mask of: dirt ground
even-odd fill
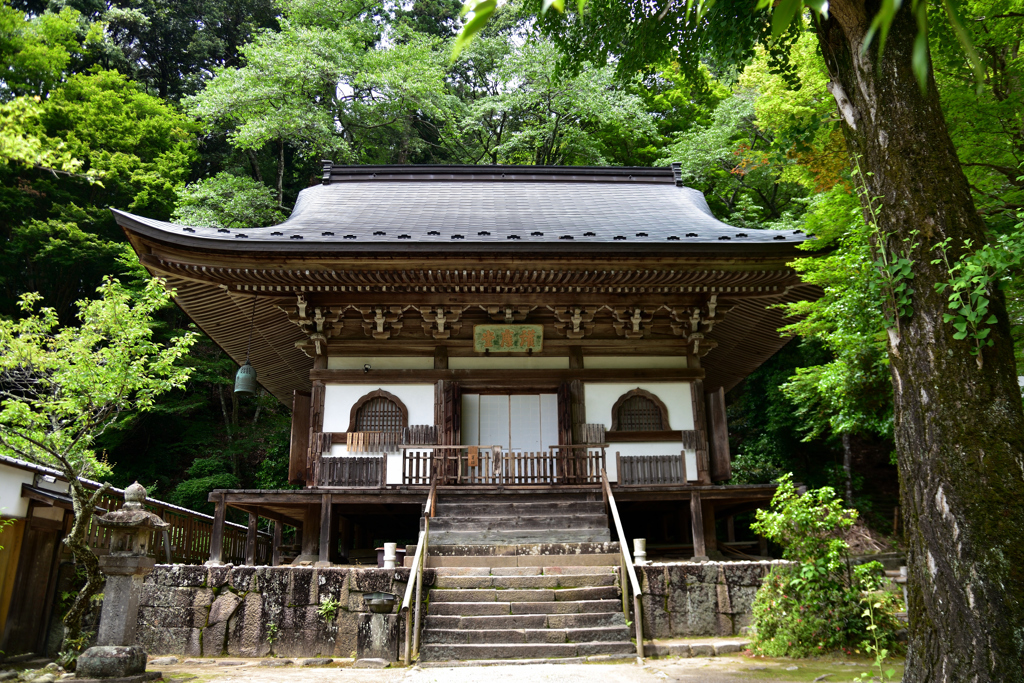
[[[334,666],[318,668],[291,666],[260,666],[257,660],[229,660],[242,664],[223,666],[213,660],[209,663],[149,668],[162,671],[169,683],[316,683],[573,683],[667,683],[671,682],[750,683],[761,681],[826,681],[830,683],[847,682],[870,670],[866,662],[826,662],[750,659],[740,655],[709,658],[647,660],[642,667],[635,664],[539,664],[508,666],[468,666],[452,668],[418,668],[358,669]],[[903,667],[897,667],[896,681],[900,679]]]

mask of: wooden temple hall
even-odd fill
[[[324,161],[322,182],[301,192],[291,216],[278,226],[237,230],[179,225],[114,211],[144,266],[175,289],[177,304],[240,365],[249,360],[260,386],[293,409],[289,476],[292,490],[217,490],[209,495],[216,508],[212,561],[222,560],[221,532],[229,507],[249,514],[251,534],[259,516],[298,530],[296,543],[274,546],[274,562],[350,563],[364,561],[385,541],[414,544],[429,495],[432,545],[612,542],[607,515],[573,514],[575,502],[617,501],[626,537],[646,538],[651,557],[741,559],[767,552],[737,516],[767,504],[775,488],[769,485],[732,485],[724,394],[783,346],[781,312],[774,305],[817,295],[788,265],[805,237],[802,233],[734,228],[714,219],[702,194],[683,185],[672,168],[476,166],[340,166]],[[519,503],[549,504],[542,515],[519,515]]]

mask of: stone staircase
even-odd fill
[[[605,507],[599,492],[567,493],[532,493],[452,494],[439,496],[435,508],[435,515],[430,524],[430,546],[459,545],[499,545],[573,543],[606,543],[610,541],[610,531]]]
[[[577,566],[539,567],[446,567],[436,569],[435,587],[428,592],[430,600],[422,636],[420,661],[540,659],[588,657],[600,659],[635,655],[636,651],[623,615],[617,575],[614,566]]]
[[[611,542],[607,515],[599,492],[457,493],[440,495],[430,525],[427,565],[435,568],[436,581],[429,593],[429,603],[423,630],[420,661],[431,662],[531,659],[628,657],[636,653],[622,610],[618,575],[619,544]],[[409,563],[414,550],[410,548],[406,558]]]

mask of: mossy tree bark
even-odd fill
[[[909,589],[910,640],[905,679],[908,683],[939,681],[1024,681],[1024,425],[1007,314],[1000,294],[990,308],[999,320],[992,335],[996,345],[985,350],[979,367],[970,344],[953,338],[954,329],[941,318],[947,307],[946,295],[937,293],[932,285],[949,277],[944,265],[932,265],[934,244],[950,236],[958,258],[965,238],[981,244],[986,236],[948,133],[933,79],[923,93],[912,71],[912,50],[917,29],[907,2],[896,16],[883,55],[877,53],[877,38],[870,49],[862,53],[863,41],[879,5],[878,0],[833,0],[828,19],[818,23],[818,37],[831,77],[830,89],[838,102],[849,150],[858,158],[868,196],[878,198],[880,235],[891,253],[914,243],[913,311],[890,332],[889,351],[895,402],[895,429],[910,572]]]

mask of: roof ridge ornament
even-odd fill
[[[672,162],[671,167],[674,178],[675,184],[678,187],[685,187],[682,179],[681,162]]]

